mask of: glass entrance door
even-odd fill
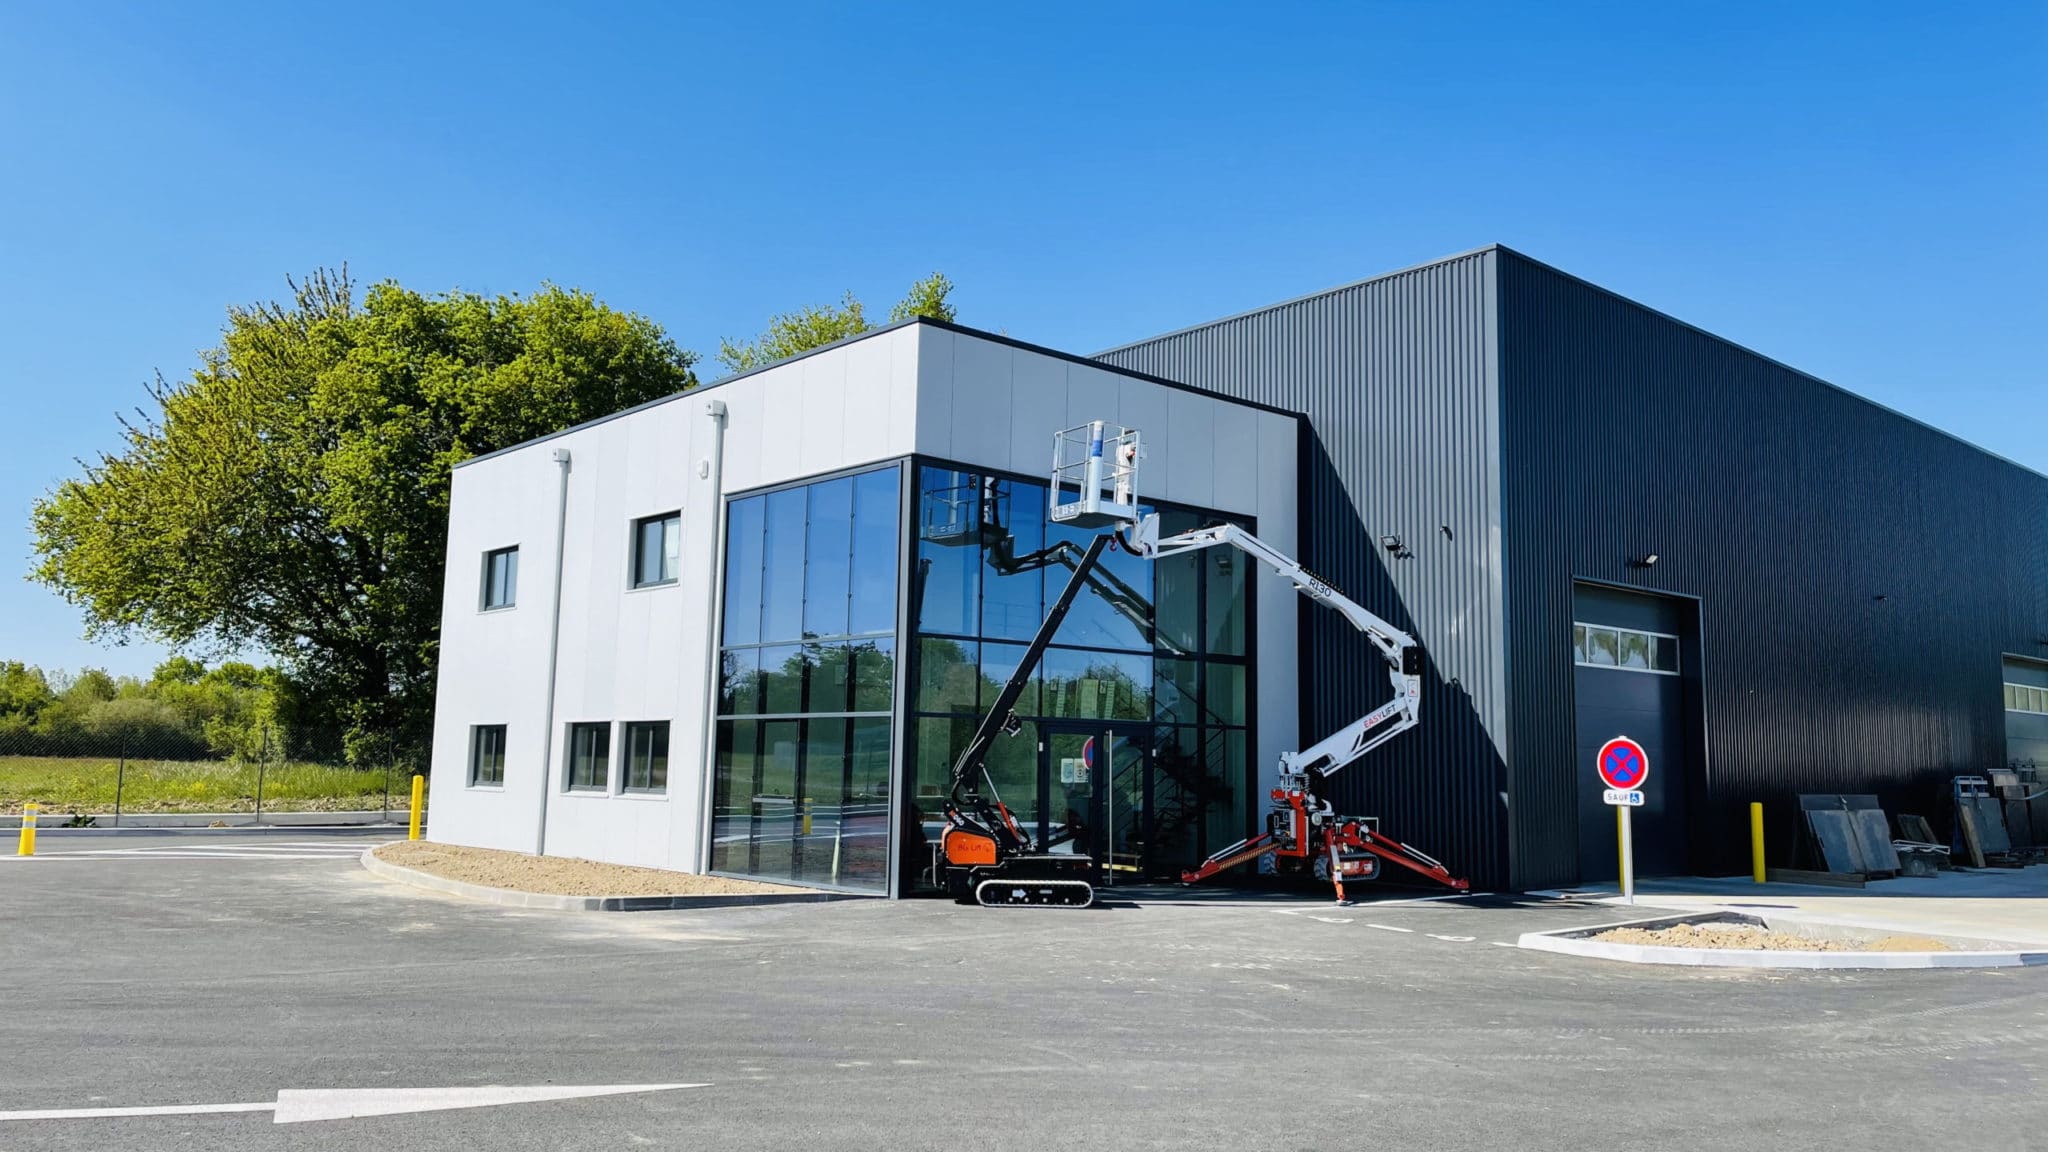
[[[1105,834],[1102,883],[1110,885],[1139,883],[1150,873],[1147,794],[1149,785],[1148,758],[1142,741],[1112,731],[1106,735],[1107,755],[1098,752],[1097,763],[1105,765],[1099,813]],[[1098,750],[1106,745],[1098,741]]]
[[[1150,727],[1097,723],[1045,725],[1039,764],[1044,798],[1040,835],[1051,851],[1084,854],[1095,860],[1098,885],[1134,884],[1146,878],[1152,869],[1149,820],[1151,777],[1147,739]]]

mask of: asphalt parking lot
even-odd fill
[[[0,1120],[0,1149],[487,1148],[1230,1148],[1625,1149],[1951,1148],[1990,1152],[2048,1145],[2048,969],[1804,973],[1640,968],[1532,953],[1508,946],[1522,931],[1609,921],[1612,909],[1499,897],[1332,906],[1271,898],[1057,910],[996,910],[875,901],[693,912],[582,914],[507,910],[401,887],[365,874],[352,859],[375,835],[47,837],[35,861],[0,860],[0,957],[12,997],[0,1020],[0,1112],[246,1105],[243,1112]],[[290,1124],[268,1110],[281,1090],[671,1084],[700,1088]]]

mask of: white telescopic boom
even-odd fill
[[[1306,570],[1299,563],[1239,527],[1225,524],[1160,538],[1158,515],[1145,516],[1124,541],[1134,553],[1154,560],[1226,544],[1263,563],[1291,582],[1299,593],[1333,609],[1365,635],[1388,663],[1394,699],[1307,749],[1281,755],[1282,776],[1331,775],[1419,722],[1422,650],[1412,636],[1391,625]]]

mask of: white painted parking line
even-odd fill
[[[1482,892],[1465,892],[1390,900],[1373,900],[1366,903],[1376,907],[1440,902],[1472,898],[1491,894]]]
[[[0,857],[19,861],[87,860],[239,859],[246,860],[357,860],[367,845],[341,845],[323,844],[298,846],[284,845],[258,847],[242,846],[172,846],[141,848],[70,849],[54,848],[32,857]]]
[[[1347,924],[1353,922],[1351,918],[1311,914],[1309,910],[1298,908],[1294,909],[1272,909],[1279,914],[1301,915],[1311,919],[1326,923],[1337,924]],[[1327,906],[1316,906],[1319,908]]]
[[[1371,928],[1398,933],[1413,933],[1414,929],[1386,925],[1368,922],[1366,926]]]
[[[660,1084],[503,1086],[395,1089],[280,1089],[275,1101],[210,1104],[0,1111],[0,1121],[35,1121],[272,1112],[274,1123],[285,1124],[599,1097],[709,1087],[709,1083],[668,1083]]]

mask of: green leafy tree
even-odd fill
[[[858,335],[876,327],[866,320],[864,304],[849,290],[838,305],[808,306],[772,317],[766,330],[753,341],[721,340],[718,360],[734,373],[752,370],[847,337]],[[954,286],[944,274],[937,272],[914,283],[904,298],[891,308],[890,322],[923,316],[950,322],[956,317],[948,298]]]
[[[16,662],[0,662],[0,754],[97,755],[125,754],[172,759],[227,758],[253,759],[262,754],[288,754],[298,698],[288,678],[276,670],[232,662],[213,669],[186,656],[171,656],[148,679],[118,678],[93,668],[72,677],[48,677],[39,669]]]
[[[892,308],[890,318],[893,323],[920,316],[948,322],[955,320],[955,311],[948,299],[955,285],[942,272],[934,272],[929,276],[915,282],[906,296]]]
[[[42,713],[56,703],[57,695],[42,669],[16,661],[0,661],[0,735],[18,735],[33,731]]]
[[[89,638],[147,637],[181,649],[271,652],[324,721],[347,728],[358,741],[418,747],[429,727],[451,468],[463,460],[694,386],[693,357],[645,317],[612,309],[585,292],[546,286],[530,296],[425,295],[386,281],[359,297],[346,274],[321,272],[293,286],[289,301],[231,310],[221,339],[187,381],[150,388],[151,407],[123,425],[123,450],[104,455],[38,501],[32,514],[37,564],[32,575],[83,609]]]

